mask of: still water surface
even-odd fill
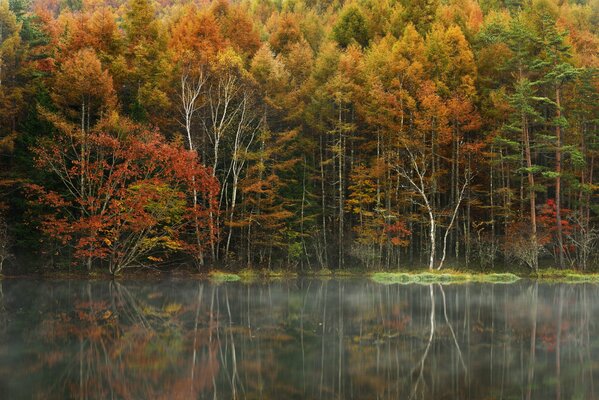
[[[151,281],[53,281],[9,279],[0,282],[0,399],[60,399],[64,398],[133,399],[559,399],[599,399],[599,285],[538,284],[527,280],[508,285],[477,284],[384,286],[365,280],[295,280],[250,284],[236,283],[214,284],[204,281],[177,280]]]

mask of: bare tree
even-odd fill
[[[589,261],[593,259],[592,255],[596,248],[599,241],[599,230],[584,223],[579,214],[575,213],[569,218],[572,224],[576,228],[566,235],[567,240],[574,245],[574,254],[567,253],[570,263],[584,270],[588,269]]]
[[[405,148],[409,156],[411,171],[406,170],[403,166],[399,166],[399,172],[402,177],[407,180],[412,188],[415,189],[422,201],[416,203],[424,207],[427,213],[429,221],[429,237],[431,249],[429,259],[429,270],[434,269],[436,248],[437,221],[440,216],[433,206],[432,196],[434,195],[434,191],[426,177],[427,173],[427,160],[425,155],[421,154],[420,163],[416,158],[411,150],[406,146]],[[471,179],[469,171],[466,171],[465,178],[458,197],[454,205],[449,223],[445,230],[442,249],[442,257],[436,269],[440,270],[443,266],[446,256],[447,239],[450,231],[454,223],[466,189]]]
[[[234,134],[231,163],[228,172],[232,174],[231,203],[229,211],[229,222],[231,227],[233,222],[235,210],[237,203],[237,197],[239,186],[240,175],[245,165],[247,158],[246,156],[251,146],[258,131],[259,125],[255,123],[255,118],[250,115],[249,108],[250,97],[247,90],[243,94],[241,112]],[[233,230],[230,228],[228,234],[226,245],[226,254],[228,254]]]
[[[429,199],[429,190],[425,182],[425,176],[427,173],[427,164],[425,158],[420,165],[410,149],[406,147],[406,149],[410,159],[410,164],[412,171],[416,176],[414,179],[412,174],[402,167],[399,170],[400,175],[405,178],[416,191],[422,199],[422,203],[416,203],[425,208],[429,219],[429,239],[431,248],[429,258],[429,268],[431,271],[434,267],[436,243],[436,223],[432,205]]]
[[[199,67],[197,73],[192,75],[189,67],[182,72],[180,82],[180,109],[183,119],[181,123],[184,127],[186,131],[187,141],[189,150],[196,151],[192,134],[192,125],[194,116],[201,106],[200,97],[206,78],[203,67]],[[198,249],[202,248],[200,229],[198,220],[196,215],[194,227]],[[198,269],[204,262],[203,253],[200,249],[197,255]],[[197,206],[197,191],[194,186],[193,193],[193,202],[194,210]],[[195,183],[195,177],[193,179]]]
[[[454,205],[452,216],[449,224],[446,228],[443,241],[442,253],[442,257],[437,268],[439,271],[442,267],[446,257],[446,253],[447,241],[448,235],[453,225],[458,212],[460,206],[463,199],[465,190],[470,182],[469,172],[466,172],[466,176],[458,197]]]
[[[188,144],[188,148],[191,150],[195,150],[195,148],[192,136],[192,127],[194,116],[201,108],[201,98],[202,90],[207,79],[203,66],[198,68],[196,72],[193,75],[189,67],[182,72],[180,82],[180,92],[179,96],[180,102],[180,109],[183,119],[184,120],[179,122],[185,127]]]
[[[478,262],[482,269],[485,269],[493,266],[497,255],[497,245],[493,229],[493,220],[489,221],[473,222],[473,226],[476,232],[475,244],[474,249]],[[491,225],[491,232],[485,232],[485,228]]]
[[[510,237],[508,242],[504,246],[504,253],[507,259],[513,259],[538,273],[538,261],[540,253],[544,250],[543,246],[539,244],[536,239],[536,235],[515,235],[517,236]]]
[[[190,150],[199,152],[204,158],[203,162],[212,167],[212,175],[218,179],[221,185],[221,191],[217,200],[219,208],[225,213],[210,213],[209,218],[210,229],[217,232],[217,236],[210,238],[210,250],[213,261],[219,258],[220,237],[219,228],[223,220],[229,221],[225,245],[227,254],[230,248],[232,233],[232,225],[237,207],[241,175],[246,165],[247,155],[260,125],[253,108],[253,90],[251,81],[246,74],[241,61],[231,54],[223,53],[215,62],[209,65],[198,63],[191,63],[182,70],[180,78],[180,90],[178,98],[181,117],[179,121],[185,132],[187,146]],[[198,248],[202,237],[197,223],[195,228]],[[198,256],[198,267],[204,264],[204,255],[200,252]],[[194,190],[194,205],[198,204],[197,194]]]

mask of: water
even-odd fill
[[[547,399],[598,399],[599,391],[599,285],[538,284],[527,280],[508,285],[475,284],[443,286],[437,285],[384,286],[365,280],[295,280],[253,284],[231,283],[218,285],[203,281],[179,280],[149,281],[52,281],[11,279],[0,281],[0,399],[114,398],[119,399]]]

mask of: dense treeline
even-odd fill
[[[185,1],[5,0],[0,3],[0,120],[2,228],[0,232],[0,262],[14,254],[35,252],[50,266],[68,263],[109,268],[112,273],[131,266],[191,262],[195,264],[311,268],[442,266],[449,261],[484,269],[508,262],[538,269],[540,264],[589,269],[596,263],[599,211],[595,173],[599,146],[599,1],[401,0],[313,1]]]

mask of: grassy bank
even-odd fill
[[[275,270],[261,269],[243,269],[233,272],[217,270],[210,271],[208,274],[209,279],[216,282],[225,282],[240,281],[244,282],[267,281],[285,279],[291,279],[301,277],[324,279],[357,278],[370,276],[367,271],[358,269],[344,270],[333,270],[326,268],[321,269],[307,270],[302,271],[286,270],[279,269]]]
[[[572,270],[547,269],[545,270],[541,270],[536,274],[532,275],[531,278],[540,280],[545,281],[550,281],[570,283],[599,283],[599,273],[582,273],[578,271]]]
[[[599,283],[599,273],[582,273],[571,270],[557,270],[551,269],[541,271],[537,274],[533,274],[505,272],[496,272],[482,273],[474,271],[463,271],[447,269],[440,271],[421,270],[406,272],[388,272],[384,271],[368,272],[363,270],[339,271],[334,271],[327,269],[299,272],[283,270],[256,270],[244,269],[235,273],[218,271],[209,272],[210,279],[217,282],[227,282],[234,281],[253,282],[304,277],[321,279],[358,278],[368,278],[375,282],[382,284],[433,284],[437,283],[452,284],[472,282],[506,284],[513,283],[521,279],[530,279],[545,282],[584,283]]]
[[[358,268],[341,270],[324,269],[304,270],[304,271],[279,269],[275,270],[263,269],[220,270],[216,269],[199,273],[188,269],[165,270],[151,269],[130,269],[115,277],[111,275],[106,271],[94,270],[90,272],[82,270],[68,271],[50,271],[17,275],[0,275],[0,279],[31,278],[40,278],[52,280],[78,279],[91,280],[153,280],[167,278],[209,280],[216,283],[241,281],[245,283],[289,279],[294,279],[300,277],[312,278],[324,280],[333,279],[348,279],[365,278],[381,284],[415,284],[480,282],[485,283],[512,283],[522,279],[536,280],[540,282],[585,283],[599,283],[599,272],[583,272],[572,270],[544,269],[535,274],[525,270],[483,273],[473,270],[462,270],[447,268],[440,271],[430,271],[426,269],[418,269],[407,271],[370,271]]]
[[[437,271],[395,272],[377,272],[370,274],[371,280],[383,284],[420,284],[443,283],[461,283],[470,282],[493,283],[512,283],[524,278],[545,282],[568,283],[599,283],[599,273],[583,273],[572,270],[566,270],[548,269],[531,274],[516,274],[508,272],[504,273],[489,273],[467,272],[451,270]]]
[[[415,272],[411,273],[401,272],[377,272],[369,276],[374,281],[383,284],[421,284],[444,283],[486,282],[487,283],[512,283],[522,278],[512,273],[491,273],[485,274],[454,271],[428,271],[424,272]]]

